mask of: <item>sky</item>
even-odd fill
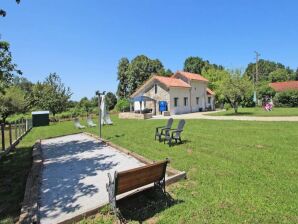
[[[190,56],[198,56],[208,60],[212,63],[220,64],[230,69],[240,69],[244,70],[247,64],[255,60],[254,51],[258,51],[262,58],[280,62],[294,69],[298,68],[298,1],[294,0],[203,0],[87,0],[22,0],[18,6],[14,0],[0,0],[0,8],[7,10],[7,16],[0,19],[0,29],[1,39],[10,42],[14,61],[23,72],[25,77],[34,82],[43,80],[49,73],[56,72],[73,92],[72,99],[77,100],[85,96],[90,97],[94,96],[96,90],[117,92],[117,66],[120,58],[126,57],[130,60],[138,55],[143,54],[153,59],[157,58],[163,63],[164,67],[174,71],[183,69],[184,60]]]

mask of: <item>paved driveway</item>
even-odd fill
[[[174,119],[198,119],[217,120],[231,120],[250,121],[296,121],[297,123],[298,119],[298,116],[280,117],[265,117],[245,116],[208,116],[208,114],[212,113],[216,113],[219,111],[213,111],[211,112],[198,112],[185,114],[166,116],[167,117],[160,115],[155,116],[151,119],[167,119],[171,117]]]

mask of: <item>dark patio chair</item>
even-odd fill
[[[172,142],[174,139],[177,144],[179,139],[179,143],[182,143],[181,136],[182,131],[183,133],[183,129],[185,124],[185,120],[184,119],[180,120],[177,128],[178,129],[170,129],[167,133],[167,134],[164,139],[164,144],[167,141],[170,147],[172,144]]]
[[[166,126],[156,127],[155,137],[155,141],[158,136],[159,141],[161,141],[161,137],[164,136],[168,135],[168,133],[172,126],[173,122],[173,118],[170,118],[170,120],[169,118]]]

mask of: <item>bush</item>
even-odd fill
[[[285,107],[298,107],[298,90],[288,90],[290,91],[286,91],[278,93],[274,98],[274,103],[276,106]]]
[[[130,110],[130,103],[128,99],[122,98],[124,99],[119,99],[115,107],[117,108],[115,109],[119,112],[126,112]]]
[[[231,109],[232,108],[230,104],[229,103],[225,103],[224,105],[224,109],[227,111]]]

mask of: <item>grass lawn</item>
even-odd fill
[[[272,111],[268,112],[263,109],[264,108],[257,107],[255,108],[240,108],[238,109],[238,113],[236,114],[233,109],[229,109],[228,111],[220,111],[222,112],[208,114],[208,115],[213,116],[258,116],[262,117],[279,116],[298,116],[298,108],[278,108],[274,107]]]
[[[297,142],[298,124],[293,122],[260,122],[236,121],[187,120],[183,137],[186,141],[184,144],[172,147],[154,141],[154,127],[162,125],[167,121],[163,120],[120,120],[113,116],[114,125],[103,127],[103,137],[150,159],[159,160],[169,157],[173,168],[187,171],[188,179],[169,186],[167,190],[173,198],[180,202],[155,215],[150,222],[167,223],[298,223],[298,163]],[[77,132],[71,122],[64,122],[46,127],[34,128],[24,139],[14,154],[0,162],[0,220],[7,216],[16,217],[19,211],[22,200],[26,175],[31,164],[30,156],[31,146],[36,139]],[[99,215],[94,219],[86,219],[80,223],[112,223],[112,218],[107,215]],[[97,134],[97,128],[86,130]]]

